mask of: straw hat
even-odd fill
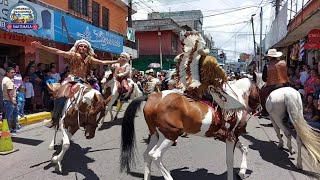
[[[283,53],[281,52],[279,52],[275,49],[269,49],[267,55],[269,57],[281,57]]]

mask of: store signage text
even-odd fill
[[[27,41],[27,37],[22,35],[18,35],[10,33],[1,33],[0,36],[2,39],[14,40],[15,41],[25,42]]]
[[[308,35],[308,38],[309,42],[320,42],[320,29],[314,29],[310,31]]]

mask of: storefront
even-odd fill
[[[71,16],[63,12],[59,12],[30,2],[19,2],[19,0],[11,0],[0,4],[0,48],[0,63],[9,62],[19,64],[23,69],[31,60],[35,60],[36,63],[42,63],[46,64],[55,63],[59,66],[58,70],[61,71],[65,68],[66,64],[63,58],[53,54],[40,50],[36,50],[30,43],[36,40],[45,45],[67,51],[72,47],[76,40],[85,39],[89,41],[97,54],[99,59],[112,59],[123,51],[123,37],[111,32],[106,31]],[[25,11],[29,11],[26,15]]]

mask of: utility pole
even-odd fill
[[[129,0],[128,15],[128,28],[132,28],[132,0]],[[133,65],[132,62],[132,58],[130,58],[130,62],[129,63],[131,67],[130,70],[129,76],[132,77],[132,69]],[[129,48],[133,48],[133,46],[131,41],[130,39],[129,41],[127,37],[127,42],[129,44],[127,44]]]
[[[261,6],[260,19],[260,53],[259,51],[260,57],[260,63],[259,63],[260,65],[259,72],[263,71],[262,70],[262,33],[263,35],[262,31],[263,19],[263,10]]]
[[[278,14],[280,9],[280,4],[282,0],[276,0],[275,14],[275,16],[276,18]]]
[[[162,60],[162,47],[161,38],[161,34],[160,27],[158,27],[158,31],[159,43],[160,57],[160,61],[161,71],[163,67]]]
[[[132,28],[132,0],[129,0],[128,15],[128,28]],[[132,43],[129,39],[128,42],[128,47],[132,48]]]
[[[251,17],[251,21],[253,34],[253,38],[254,44],[253,42],[254,46],[254,55],[256,62],[256,68],[258,68],[258,62],[256,56],[256,44],[255,37],[254,26],[253,17],[257,14],[252,14]]]

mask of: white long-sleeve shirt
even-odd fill
[[[26,94],[25,98],[29,98],[34,97],[34,89],[32,83],[28,82],[24,83],[26,90]]]

